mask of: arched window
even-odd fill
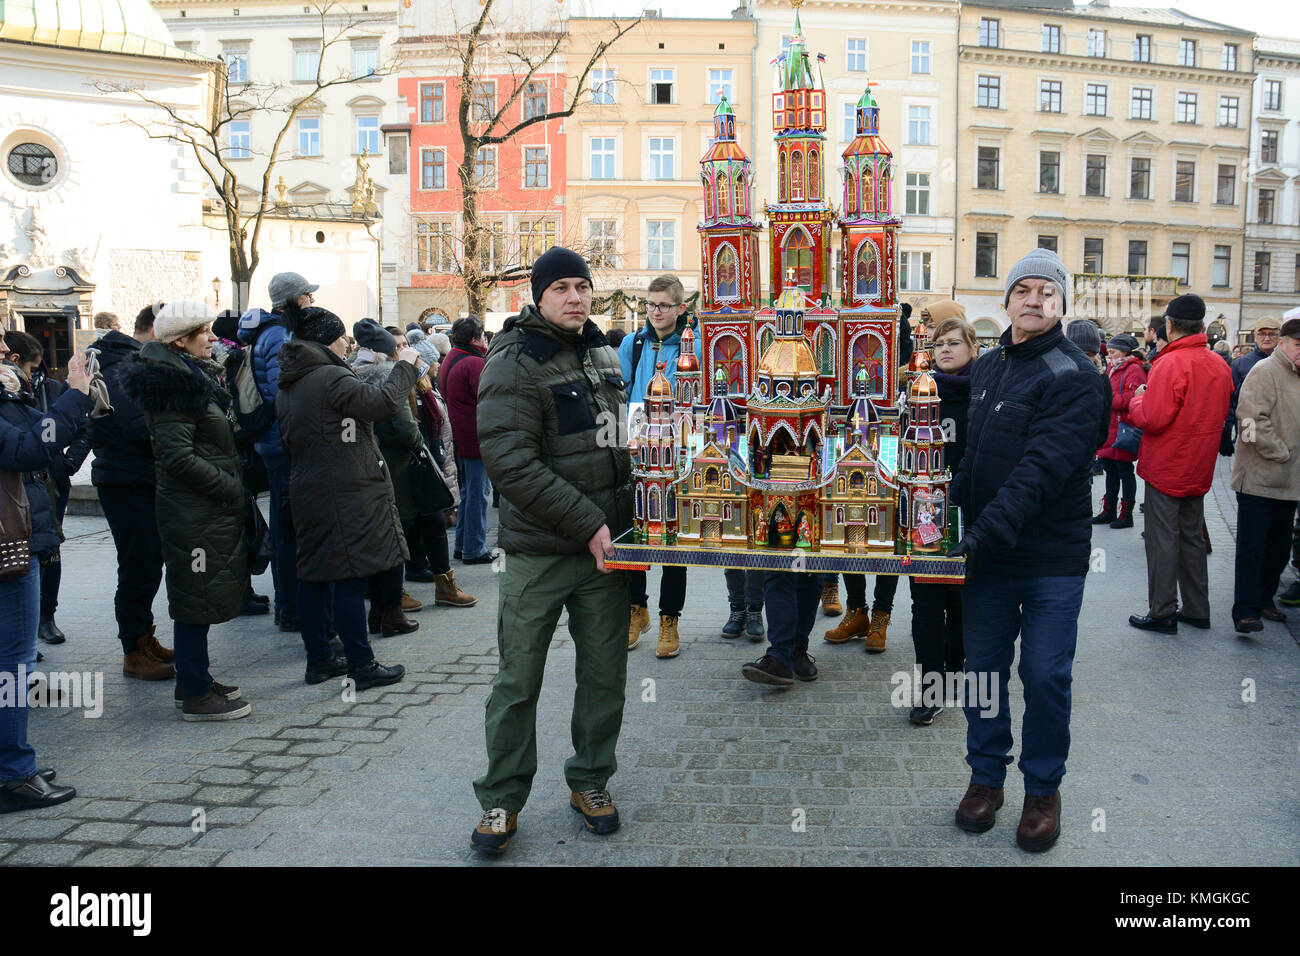
[[[749,212],[747,198],[745,188],[745,180],[743,174],[739,174],[733,179],[734,197],[734,204],[733,202],[734,215],[738,217],[747,216]]]
[[[924,472],[928,471],[928,456],[926,451],[922,450],[919,452],[918,465],[918,472]]]
[[[802,199],[804,194],[803,186],[804,172],[804,161],[802,151],[794,150],[791,154],[791,199]]]
[[[872,397],[884,397],[885,385],[887,378],[885,341],[873,333],[865,332],[854,338],[851,349],[853,370],[856,376],[858,368],[865,370],[868,395]]]
[[[890,205],[888,189],[890,177],[889,160],[881,161],[879,174],[877,180],[877,197],[876,206],[877,214],[875,218],[880,219],[887,217]]]
[[[787,275],[792,267],[795,271],[795,284],[810,289],[813,281],[812,269],[813,263],[811,238],[803,228],[795,228],[788,233],[785,242],[782,269],[782,276]]]
[[[738,262],[735,248],[729,243],[725,243],[719,248],[715,262],[715,275],[716,295],[719,300],[734,300],[739,298],[738,291]]]
[[[942,449],[935,449],[932,454],[932,469],[937,472],[942,470],[943,466],[942,461]]]
[[[657,466],[659,463],[658,449],[657,445],[652,445],[650,451],[650,462],[651,466]]]
[[[858,248],[855,258],[854,281],[854,292],[857,297],[876,300],[880,294],[880,282],[879,259],[875,245],[869,239],[863,241]]]
[[[774,340],[775,334],[773,330],[770,326],[765,326],[760,333],[760,356],[764,353]]]
[[[661,506],[660,491],[658,487],[652,486],[650,489],[648,499],[648,519],[653,521],[661,518]]]
[[[908,494],[906,488],[901,488],[899,498],[899,513],[900,523],[905,527],[910,525],[909,518]]]
[[[785,151],[779,151],[778,156],[778,189],[779,201],[786,201],[789,196],[789,188],[787,168],[787,157]]]
[[[714,342],[712,359],[714,371],[714,381],[717,381],[716,370],[721,368],[726,376],[728,394],[744,394],[746,390],[743,348],[739,339],[733,335],[724,334]]]
[[[819,333],[817,343],[817,352],[821,375],[831,375],[835,374],[834,345],[833,334],[829,328],[823,327]]]
[[[718,469],[711,466],[705,470],[705,483],[710,486],[719,484],[720,475]]]
[[[725,219],[730,217],[730,180],[726,172],[719,174],[716,185],[718,206],[718,218]]]
[[[850,169],[846,172],[845,187],[845,205],[846,213],[853,214],[858,211],[858,196],[857,192],[858,180]]]
[[[849,481],[850,490],[861,490],[864,485],[864,477],[861,471],[854,471],[850,474]]]
[[[809,199],[815,200],[820,198],[820,162],[818,149],[809,149],[807,156],[807,190]]]
[[[874,181],[869,162],[862,170],[860,186],[860,200],[859,211],[861,215],[874,218]]]
[[[667,494],[666,503],[667,501],[667,518],[670,520],[677,520],[677,502],[675,492],[671,490]]]
[[[711,219],[715,218],[714,194],[715,190],[711,184],[705,183],[706,218]]]
[[[644,518],[644,487],[638,483],[636,490],[636,516],[639,518]]]

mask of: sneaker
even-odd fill
[[[387,666],[381,665],[373,659],[358,670],[348,672],[348,676],[354,679],[356,690],[363,690],[378,686],[387,686],[401,681],[405,673],[404,665]]]
[[[793,664],[793,670],[795,677],[802,681],[809,682],[817,679],[818,673],[815,663],[815,659],[808,654],[806,648],[796,653]]]
[[[660,614],[660,626],[657,645],[657,657],[661,659],[675,658],[679,653],[678,617]]]
[[[488,855],[499,855],[504,852],[517,829],[517,813],[508,812],[501,808],[494,808],[484,812],[480,822],[471,835],[471,847],[478,852]]]
[[[911,709],[909,713],[909,720],[911,724],[918,726],[930,726],[936,717],[943,712],[944,708],[940,706],[918,706]]]
[[[245,701],[231,700],[217,693],[215,689],[199,697],[183,699],[182,715],[183,721],[221,721],[238,719],[248,716],[251,712],[251,705]]]
[[[587,790],[571,792],[570,807],[583,816],[587,830],[598,835],[607,835],[614,832],[619,828],[620,822],[617,810],[608,791],[601,787]]]
[[[765,631],[763,619],[763,611],[746,611],[746,635],[751,642],[758,642],[763,640],[765,635]]]
[[[650,627],[650,618],[648,607],[644,605],[631,605],[628,642],[628,651],[634,649],[639,645],[640,635],[648,631]]]
[[[1300,606],[1300,578],[1298,578],[1284,592],[1277,597],[1277,603],[1285,606],[1292,607]]]
[[[224,685],[214,680],[212,684],[212,692],[217,694],[223,697],[227,700],[232,701],[240,699],[242,695],[240,689],[236,686]],[[177,708],[183,708],[184,698],[179,685],[177,683],[174,694],[174,703]]]
[[[734,639],[739,637],[745,628],[747,615],[744,609],[732,607],[728,618],[722,629],[722,637],[729,639]]]
[[[341,677],[347,674],[349,665],[345,656],[335,655],[321,661],[313,662],[308,660],[305,676],[305,682],[310,685],[318,684],[335,677]]]
[[[741,674],[747,679],[756,683],[778,686],[791,686],[794,682],[793,672],[769,653],[757,661],[743,665]]]

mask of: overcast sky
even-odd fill
[[[1265,34],[1300,38],[1300,4],[1293,0],[1166,0],[1166,3],[1152,2],[1148,6],[1175,8],[1192,15]],[[664,16],[726,17],[741,0],[586,0],[594,13],[634,13],[643,8],[662,9]],[[1112,3],[1112,8],[1119,8],[1130,4]]]

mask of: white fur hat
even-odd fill
[[[182,339],[215,320],[216,316],[210,307],[204,303],[193,301],[168,302],[155,316],[154,330],[157,340],[165,344]]]

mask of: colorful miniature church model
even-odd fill
[[[879,107],[868,85],[856,107],[856,136],[840,156],[844,192],[838,213],[826,193],[826,97],[817,57],[808,54],[796,11],[793,40],[774,62],[777,82],[772,104],[777,155],[776,200],[764,206],[773,297],[764,307],[760,287],[760,225],[752,205],[754,166],[736,140],[736,116],[724,95],[714,113],[714,141],[700,162],[705,216],[700,225],[702,369],[686,331],[672,384],[661,368],[648,387],[643,412],[633,425],[636,542],[704,549],[798,549],[856,554],[938,553],[948,529],[947,473],[937,390],[920,347],[900,393],[897,348],[896,232],[901,221],[892,216],[892,154],[879,135]],[[838,293],[833,289],[832,258],[837,258]]]

